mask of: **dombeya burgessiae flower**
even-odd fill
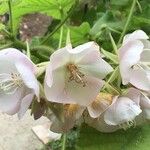
[[[52,102],[62,103],[69,104],[78,104],[84,106],[86,106],[90,104],[95,98],[104,84],[103,80],[105,76],[113,70],[111,66],[101,58],[101,55],[99,51],[99,47],[96,43],[92,42],[88,42],[75,48],[73,48],[69,45],[64,48],[58,50],[52,54],[50,58],[50,62],[46,70],[45,85],[45,94],[48,100]]]
[[[13,48],[9,48],[0,51],[0,111],[4,112],[10,115],[14,115],[14,114],[18,113],[18,117],[21,118],[29,107],[31,103],[34,96],[35,94],[38,98],[39,96],[39,86],[37,80],[35,76],[35,66],[26,55],[25,55],[19,51]]]
[[[129,83],[130,83],[137,88],[138,88],[145,91],[150,92],[150,41],[146,40],[149,39],[149,38],[144,31],[140,30],[137,30],[132,33],[125,36],[121,47],[119,50],[120,67],[120,71],[123,83],[125,85]]]

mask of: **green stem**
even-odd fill
[[[109,36],[113,47],[113,49],[116,55],[117,54],[118,56],[118,49],[116,44],[111,34],[111,32],[109,32]]]
[[[62,142],[62,146],[61,150],[65,150],[66,148],[66,144],[67,136],[64,132],[63,137],[62,141],[63,140]]]
[[[48,35],[47,35],[43,41],[40,43],[42,44],[46,43],[52,35],[56,33],[64,24],[72,14],[77,5],[79,0],[76,0],[74,5],[72,7],[68,14],[60,24]]]
[[[12,37],[14,37],[14,33],[13,24],[13,20],[12,7],[12,0],[9,0],[8,3],[9,10],[10,20],[10,24]]]
[[[62,26],[60,31],[60,35],[59,42],[58,49],[60,49],[62,45],[63,33],[63,26]]]
[[[133,1],[129,14],[125,25],[122,33],[121,34],[120,38],[118,42],[118,46],[120,44],[126,32],[128,27],[133,14],[133,13],[137,0],[133,0]]]

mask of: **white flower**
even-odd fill
[[[4,112],[10,115],[14,115],[14,114],[18,113],[18,117],[21,118],[24,114],[30,105],[34,96],[34,95],[39,96],[39,88],[38,83],[35,77],[35,67],[33,63],[28,59],[28,57],[19,51],[13,48],[9,48],[0,51],[0,111]]]
[[[140,89],[145,91],[150,92],[150,42],[146,39],[150,39],[149,38],[146,34],[146,33],[141,30],[138,30],[134,32],[125,36],[121,47],[119,50],[120,67],[120,71],[122,78],[124,86],[125,85],[129,83]]]
[[[104,83],[103,79],[106,75],[112,71],[113,71],[112,67],[102,59],[99,50],[99,46],[93,42],[89,42],[72,49],[70,45],[66,47],[58,50],[51,55],[49,64],[46,71],[45,84],[45,94],[48,100],[52,102],[62,103],[69,104],[78,104],[83,106],[87,106],[88,105],[95,99]]]
[[[140,91],[133,88],[130,88],[126,94],[122,96],[117,96],[113,97],[112,102],[108,99],[108,103],[109,103],[105,109],[101,114],[100,112],[100,116],[96,118],[91,118],[93,117],[88,116],[85,118],[85,122],[91,126],[102,132],[113,132],[121,128],[127,128],[134,125],[136,117],[138,117],[142,112],[142,110],[140,106],[141,97],[141,93]],[[106,98],[105,100],[107,100]]]

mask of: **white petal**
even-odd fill
[[[20,110],[19,108],[18,115],[18,117],[20,120],[28,109],[33,99],[34,95],[34,93],[31,93],[27,95],[21,100]]]
[[[130,83],[136,87],[142,90],[149,91],[150,91],[150,79],[147,73],[144,69],[137,69],[139,70],[134,70],[131,72]]]
[[[99,58],[96,62],[96,59],[94,63],[94,61],[89,64],[90,63],[84,64],[86,65],[81,64],[79,65],[80,71],[84,73],[86,75],[95,77],[101,79],[105,78],[106,75],[113,71],[113,68],[106,62],[101,58]],[[89,56],[90,58],[90,55]]]
[[[21,89],[17,90],[14,94],[0,94],[0,111],[1,111],[10,115],[14,115],[15,114],[19,111],[20,105],[21,102],[20,102],[22,98],[23,93],[23,89]]]
[[[149,108],[150,110],[150,98],[144,94],[142,93],[141,99],[141,103],[140,103],[142,108],[144,109],[145,108]]]
[[[5,73],[8,72],[6,69],[13,68],[13,70],[15,70],[14,66],[15,62],[21,62],[28,66],[32,72],[35,72],[35,68],[33,64],[29,58],[24,54],[19,51],[19,50],[12,48],[6,48],[8,49],[1,50],[0,53],[0,60],[5,64],[0,63],[0,66],[3,65],[6,67],[1,67],[6,70],[6,72],[4,71]]]
[[[71,61],[71,57],[69,52],[68,51],[73,49],[69,46],[71,45],[69,45],[56,51],[50,56],[50,64],[52,68],[52,70],[54,70],[65,65]]]
[[[148,35],[143,31],[141,30],[137,30],[133,32],[134,33],[128,34],[126,35],[123,40],[123,45],[130,41],[137,40],[141,40],[145,39],[143,40],[149,39]]]
[[[34,92],[37,97],[39,97],[39,85],[37,80],[34,74],[30,69],[29,67],[24,64],[20,62],[16,62],[15,64],[17,69],[20,74],[22,78],[22,79],[27,87],[31,89],[33,89]]]
[[[138,41],[133,41],[131,42],[130,42],[120,48],[120,72],[122,77],[123,83],[123,84],[127,84],[129,81],[131,74],[132,66],[138,63],[140,59],[140,56],[143,50],[144,45],[143,44],[142,42]]]
[[[66,99],[69,104],[70,103],[78,104],[83,106],[87,106],[95,99],[103,85],[104,85],[104,81],[100,80],[96,79],[98,78],[90,77],[86,77],[85,83],[86,81],[86,85],[84,88],[82,84],[77,83],[73,81],[68,83],[66,87],[66,96],[67,94]]]
[[[105,123],[103,115],[102,114],[99,118],[95,119],[91,118],[90,116],[86,116],[84,117],[85,123],[86,123],[90,126],[96,129],[101,132],[107,133],[112,132],[114,132],[120,128],[117,126],[108,125]]]
[[[47,70],[44,84],[44,89],[47,100],[51,101],[52,102],[63,103],[67,103],[67,99],[65,98],[66,96],[65,89],[65,85],[69,82],[65,79],[66,77],[66,73],[64,69],[65,68],[60,68],[52,72],[52,70]]]
[[[89,113],[92,118],[98,118],[110,105],[112,101],[112,97],[110,96],[111,97],[107,97],[105,96],[104,98],[103,94],[99,93],[101,94],[98,94],[98,95],[94,101],[87,107]]]
[[[139,109],[139,105],[138,107],[135,102],[134,102],[130,99],[126,97],[119,97],[117,101],[116,99],[116,102],[111,105],[106,111],[104,115],[104,119],[107,124],[110,125],[118,125],[126,122],[131,121],[142,112],[140,108]]]
[[[141,97],[141,92],[138,90],[134,88],[129,88],[128,91],[129,92],[125,95],[137,104],[137,106],[139,106]]]
[[[69,81],[68,83],[69,78],[65,70],[65,68],[61,68],[54,71],[53,72],[53,82],[50,87],[47,83],[47,81],[45,81],[45,94],[48,100],[54,102],[69,104],[75,104],[86,105],[93,101],[99,92],[104,83],[104,81],[96,79],[97,78],[91,77],[86,77],[85,83],[86,82],[87,82],[85,87],[82,86],[84,85],[74,82],[76,81]]]
[[[150,65],[150,48],[149,50],[145,50],[142,52],[140,61],[143,62],[149,62]]]

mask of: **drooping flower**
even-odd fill
[[[104,83],[103,78],[109,73],[113,70],[111,66],[102,59],[99,51],[99,47],[96,43],[92,42],[88,42],[73,49],[72,48],[71,46],[67,46],[64,48],[58,50],[51,55],[49,64],[46,71],[45,84],[45,94],[48,100],[53,102],[69,104],[76,104],[80,105],[85,106],[89,105],[95,98],[98,94],[100,90]]]
[[[126,94],[122,96],[116,96],[112,98],[111,103],[109,98],[108,100],[108,104],[109,103],[105,109],[101,114],[100,112],[100,116],[96,118],[91,118],[93,117],[89,115],[85,117],[85,122],[91,126],[102,132],[113,132],[121,128],[127,128],[134,125],[135,121],[135,118],[140,115],[142,111],[141,108],[140,103],[141,97],[141,93],[140,91],[133,88],[130,88]],[[107,99],[106,97],[105,102]]]
[[[68,104],[64,106],[64,110],[63,115],[64,115],[64,119],[63,121],[59,120],[56,116],[52,115],[50,121],[51,119],[52,124],[51,125],[51,131],[59,133],[62,133],[67,132],[71,129],[81,121],[82,115],[85,109],[85,107],[77,105],[78,104]]]
[[[30,105],[34,96],[34,95],[39,96],[39,88],[37,80],[35,76],[35,65],[30,61],[28,57],[19,51],[13,48],[9,48],[0,51],[0,111],[1,111],[10,115],[14,115],[14,114],[18,113],[18,117],[21,118],[24,114]]]
[[[146,34],[146,33],[141,30],[138,30],[134,32],[125,36],[121,47],[119,50],[120,67],[120,71],[123,83],[125,85],[129,83],[130,83],[134,86],[142,90],[150,92],[150,42],[146,39],[150,39],[149,38]]]

